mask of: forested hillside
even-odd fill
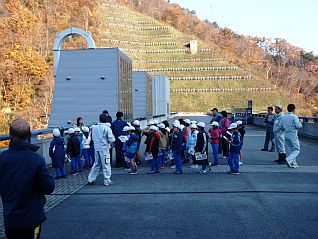
[[[0,0],[0,131],[5,132],[11,119],[19,115],[31,120],[33,129],[45,127],[49,114],[49,106],[51,101],[53,88],[53,57],[52,46],[56,33],[62,31],[69,26],[78,27],[91,32],[99,47],[106,46],[118,46],[119,42],[111,42],[116,38],[108,33],[119,31],[115,24],[124,25],[115,21],[121,20],[134,20],[134,17],[148,19],[148,25],[153,21],[162,26],[170,25],[174,27],[169,30],[172,35],[178,35],[177,39],[171,38],[168,42],[177,42],[175,47],[172,43],[152,49],[166,49],[182,47],[182,43],[194,38],[199,39],[201,49],[212,49],[211,53],[203,52],[198,57],[205,59],[219,59],[226,56],[224,63],[212,61],[206,66],[192,61],[191,68],[206,67],[239,67],[239,76],[248,76],[253,75],[253,81],[240,85],[242,81],[236,81],[236,88],[248,87],[256,82],[264,82],[264,88],[274,88],[283,98],[301,105],[302,114],[312,115],[317,112],[318,73],[317,66],[317,59],[313,54],[305,52],[281,39],[276,40],[255,38],[235,34],[232,30],[219,28],[217,24],[199,20],[193,11],[185,9],[175,4],[169,4],[163,0],[121,0],[117,1],[97,0],[12,0],[8,1]],[[150,55],[144,60],[144,53],[140,54],[127,50],[128,54],[135,59],[134,68],[139,69],[147,68],[156,71],[161,68],[170,68],[170,65],[163,62],[148,64],[152,60]],[[63,48],[85,48],[85,42],[80,38],[74,37],[67,40]],[[175,81],[171,83],[173,89],[184,89],[193,87],[193,81]],[[174,101],[183,107],[190,105],[185,100],[183,93],[174,93]],[[200,84],[204,84],[206,88],[215,89],[220,86],[217,81],[200,80]],[[187,96],[200,95],[200,100],[204,100],[209,103],[205,96],[215,96],[215,92],[197,94],[187,93]],[[144,44],[126,47],[143,51],[150,40],[144,39]],[[123,9],[109,8],[109,4],[121,4],[129,8]],[[180,72],[168,73],[172,77],[188,77],[189,73],[180,75]],[[229,83],[222,81],[221,89],[227,89]],[[214,76],[204,71],[200,69],[203,76],[208,77]],[[138,20],[127,22],[138,27]],[[264,99],[266,105],[266,94],[260,94],[260,100]],[[182,59],[190,55],[174,55]],[[192,107],[184,109],[188,111],[196,109]],[[131,16],[125,14],[129,9]],[[134,29],[124,31],[133,33]],[[245,92],[237,94],[244,96]]]

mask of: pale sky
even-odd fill
[[[318,56],[318,0],[260,0],[171,0],[172,3],[177,3],[183,7],[196,11],[198,16],[202,19],[207,19],[212,22],[216,21],[220,27],[227,27],[240,34],[263,37],[276,38],[283,38],[292,44],[302,48],[309,52],[312,51]]]

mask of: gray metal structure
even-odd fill
[[[132,79],[133,101],[133,117],[136,119],[143,119],[148,118],[153,116],[153,112],[152,91],[152,76],[143,70],[142,72],[133,72],[132,75]]]
[[[70,28],[69,28],[60,33],[58,33],[56,37],[53,45],[54,59],[54,73],[55,75],[58,68],[58,67],[60,56],[60,50],[61,52],[63,42],[70,36],[75,35],[79,35],[83,37],[87,42],[88,48],[90,49],[94,49],[96,48],[95,43],[91,35],[91,33],[83,31],[82,29],[72,27]]]
[[[153,115],[166,115],[166,116],[170,115],[170,82],[168,78],[164,75],[156,75],[154,76],[153,77],[152,85],[153,97]]]
[[[86,124],[92,124],[98,121],[98,116],[103,110],[107,109],[111,115],[115,115],[118,110],[123,111],[125,120],[132,120],[133,116],[132,91],[132,60],[118,48],[100,48],[96,49],[66,50],[60,51],[60,55],[59,62],[55,77],[54,95],[51,107],[51,111],[49,121],[49,127],[64,126],[69,122],[73,122],[79,116],[83,117]]]

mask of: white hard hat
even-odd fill
[[[165,129],[165,125],[162,123],[161,122],[158,126],[159,128],[164,129]]]
[[[140,126],[140,121],[136,120],[134,120],[133,123],[135,126]]]
[[[181,131],[185,126],[181,124],[177,125],[175,127],[180,129]]]
[[[188,119],[185,119],[184,121],[185,123],[190,125],[191,123],[192,122]]]
[[[240,120],[236,122],[237,126],[242,125],[244,123]]]
[[[197,129],[197,125],[193,123],[194,124],[191,124],[190,128],[195,129]]]
[[[158,120],[154,120],[154,124],[158,125],[159,123],[159,121]]]
[[[180,121],[178,120],[176,120],[172,123],[175,124],[180,124]]]
[[[111,127],[111,123],[107,122],[106,125],[109,127]]]
[[[85,126],[82,128],[83,132],[89,132],[89,128],[86,126]]]
[[[60,130],[58,128],[54,128],[56,129],[53,129],[53,136],[56,137],[60,137]]]
[[[135,129],[135,127],[134,126],[130,126],[129,130],[134,131]]]
[[[215,126],[219,127],[219,123],[215,121],[214,120],[211,124],[211,126]]]
[[[171,131],[169,127],[167,127],[166,130],[169,134],[170,132]]]
[[[275,107],[279,108],[279,109],[283,110],[283,106],[281,105],[276,105]]]
[[[196,125],[199,127],[205,128],[203,127],[205,127],[205,123],[204,122],[200,122]]]
[[[75,127],[75,132],[80,132],[82,130],[78,127]]]
[[[75,133],[75,129],[73,128],[69,128],[68,130],[68,134],[74,134]]]
[[[126,132],[130,130],[130,126],[126,126],[123,128],[123,132]]]
[[[231,123],[229,127],[229,129],[233,129],[238,127],[237,123]]]
[[[157,131],[158,129],[155,125],[151,125],[153,126],[150,126],[150,130]]]
[[[154,125],[154,121],[149,121],[148,125]]]

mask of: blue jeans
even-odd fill
[[[172,150],[174,159],[176,166],[176,171],[181,172],[182,172],[182,164],[181,157],[181,153],[175,150]]]
[[[154,157],[151,161],[151,171],[157,171],[155,172],[159,171],[158,157],[156,158]]]
[[[58,168],[54,169],[56,170],[56,176],[58,177],[65,176],[66,175],[64,167],[60,167],[62,168]]]
[[[82,151],[85,161],[85,168],[87,168],[91,167],[90,162],[90,148],[86,148],[88,149],[83,149],[83,151]]]
[[[219,160],[218,153],[219,144],[211,144],[212,146],[213,157],[214,159],[214,164],[219,164]]]
[[[228,159],[228,163],[231,171],[235,172],[239,172],[239,153],[230,153]]]
[[[164,165],[165,161],[166,149],[160,149],[160,154],[158,158],[159,161],[159,165],[162,166]]]
[[[72,173],[76,173],[78,170],[82,170],[82,162],[80,158],[80,156],[72,156],[71,159],[71,171]]]

